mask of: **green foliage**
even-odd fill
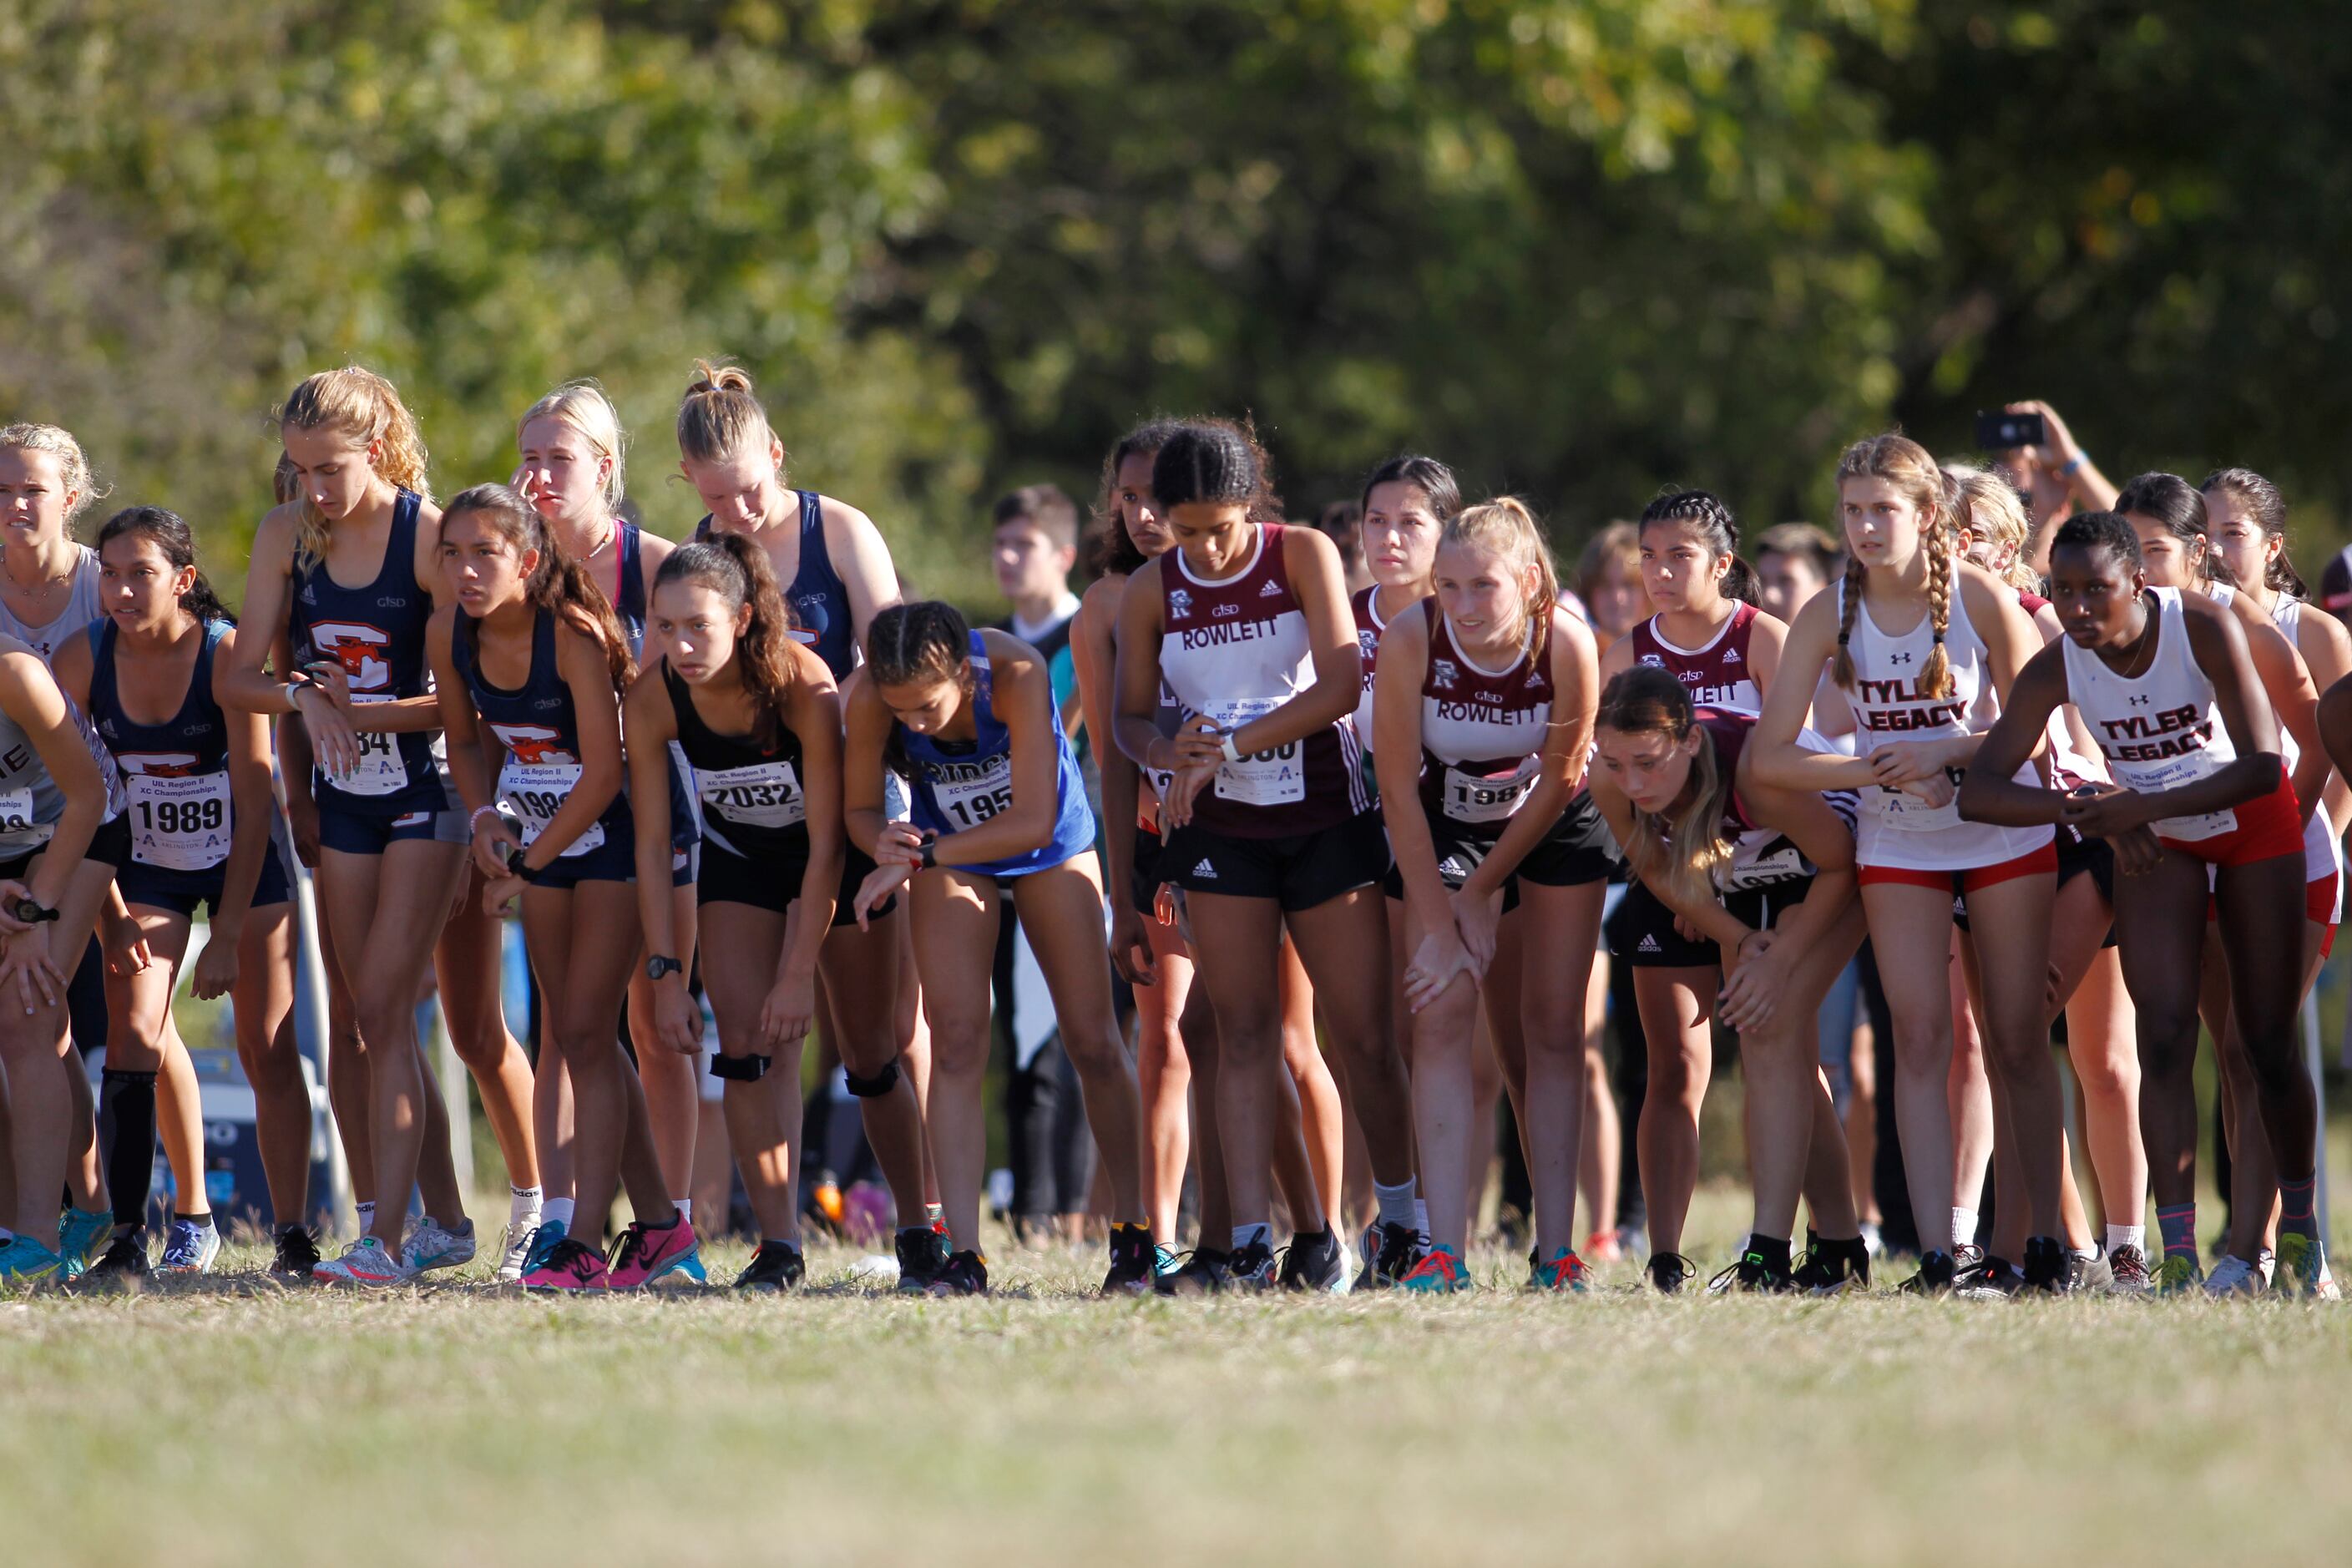
[[[871,510],[924,588],[984,600],[980,520],[993,489],[1047,477],[1087,496],[1103,449],[1134,417],[1158,411],[1254,411],[1276,453],[1295,513],[1351,490],[1368,466],[1406,447],[1445,455],[1475,491],[1521,490],[1571,530],[1629,512],[1664,481],[1717,488],[1756,524],[1823,510],[1835,448],[1897,417],[1932,443],[1964,443],[1969,410],[2015,395],[2049,395],[2111,472],[2228,459],[2275,469],[2300,500],[2345,493],[2341,269],[2352,168],[2337,98],[2352,37],[2285,5],[1908,5],[1903,0],[1079,0],[1015,6],[1002,0],[375,0],[23,1],[0,12],[0,134],[15,152],[0,216],[0,417],[43,417],[76,429],[122,499],[167,500],[200,521],[215,553],[238,550],[267,500],[271,405],[308,370],[358,360],[392,374],[418,409],[443,490],[508,471],[515,415],[558,380],[599,376],[638,436],[637,503],[673,533],[697,511],[673,471],[668,417],[697,354],[737,358],[758,374],[799,478]]]

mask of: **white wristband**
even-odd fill
[[[484,815],[499,816],[499,807],[493,804],[476,808],[469,817],[468,827],[469,835],[478,830]]]
[[[1243,754],[1236,747],[1234,731],[1226,731],[1222,738],[1222,750],[1223,757],[1228,761],[1237,763],[1243,760]]]

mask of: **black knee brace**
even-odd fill
[[[713,1058],[710,1069],[713,1076],[723,1080],[751,1082],[763,1079],[772,1059],[770,1055],[755,1054],[730,1057],[722,1054]]]
[[[882,1097],[891,1092],[899,1079],[898,1060],[895,1058],[872,1078],[863,1078],[848,1070],[845,1063],[843,1069],[846,1086],[852,1095],[862,1099]]]

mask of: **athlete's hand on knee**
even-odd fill
[[[1470,958],[1475,977],[1482,978],[1493,962],[1497,943],[1497,928],[1500,917],[1499,898],[1458,891],[1452,896],[1451,905],[1458,939]]]
[[[910,823],[891,822],[886,824],[878,836],[873,859],[881,867],[919,867],[921,862],[921,850],[927,836]]]
[[[1161,814],[1163,829],[1169,832],[1185,826],[1192,820],[1193,804],[1197,796],[1215,778],[1217,764],[1200,764],[1181,768],[1174,773],[1163,798]]]
[[[2151,822],[2147,797],[2131,789],[2110,784],[2087,785],[2067,795],[2062,803],[2062,821],[2084,833],[2112,838]]]
[[[1113,908],[1108,948],[1114,967],[1129,985],[1148,987],[1157,984],[1157,973],[1147,933],[1140,917],[1132,908],[1119,902]]]
[[[509,848],[518,853],[523,848],[519,833],[502,815],[492,814],[479,817],[473,835],[472,853],[475,863],[486,878],[497,879],[506,875]]]
[[[18,901],[31,901],[30,890],[23,881],[12,879],[0,879],[0,936],[12,935],[37,929],[33,925],[18,919],[13,912]]]
[[[873,910],[904,887],[910,878],[914,867],[906,863],[881,864],[866,875],[853,900],[853,912],[861,931],[870,930],[869,916]]]
[[[110,971],[118,976],[129,976],[143,972],[152,961],[152,955],[144,932],[136,920],[124,911],[104,910],[100,921],[101,943]]]
[[[1776,941],[1769,931],[1755,931],[1743,940],[1733,957],[1730,972],[1719,993],[1717,1015],[1727,1026],[1739,1032],[1760,1027],[1771,1021],[1789,977],[1789,962],[1780,957]]]
[[[1405,997],[1411,1009],[1417,1014],[1437,999],[1457,977],[1466,977],[1475,984],[1478,976],[1472,959],[1455,930],[1448,929],[1428,932],[1417,949],[1404,976]]]
[[[2108,840],[2114,852],[2119,874],[2137,877],[2154,870],[2163,858],[2163,848],[2151,827],[2142,826],[2112,837]]]
[[[0,959],[0,996],[12,994],[22,1003],[25,1016],[33,1016],[40,1006],[56,1005],[66,990],[67,979],[51,956],[49,933],[44,929],[21,933],[9,939],[5,957]]]
[[[799,1043],[807,1035],[814,1006],[814,979],[813,973],[798,975],[788,973],[782,975],[762,1004],[760,1024],[760,1037],[762,1050],[772,1053]]]

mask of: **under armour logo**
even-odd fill
[[[1908,652],[1891,653],[1887,658],[1887,663],[1895,665],[1911,665],[1914,661],[1914,656]]]
[[[2143,707],[2150,705],[2152,699],[2149,694],[2129,694],[2127,698],[2127,705],[2134,707]]]

